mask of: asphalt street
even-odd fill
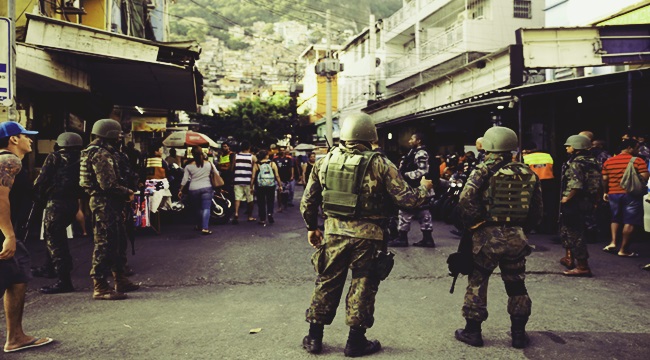
[[[24,327],[29,334],[53,337],[57,342],[47,347],[9,354],[0,353],[3,359],[313,359],[299,345],[308,328],[303,315],[309,303],[315,275],[310,259],[312,251],[306,240],[306,231],[296,206],[276,215],[275,225],[263,227],[254,222],[215,226],[211,236],[203,236],[169,214],[163,217],[162,233],[158,235],[147,229],[138,232],[135,255],[128,259],[136,273],[131,279],[143,286],[123,301],[95,301],[91,299],[92,283],[88,275],[91,262],[92,242],[88,237],[70,240],[76,267],[72,276],[77,292],[55,295],[42,295],[37,289],[54,281],[37,277],[30,283],[25,312]],[[396,265],[390,277],[381,284],[377,299],[375,325],[366,335],[381,340],[384,350],[369,358],[384,359],[647,359],[650,352],[650,315],[648,308],[650,289],[650,273],[639,268],[650,261],[650,240],[639,240],[632,248],[642,256],[638,258],[622,258],[600,251],[605,244],[589,244],[594,278],[566,278],[558,261],[564,250],[547,235],[532,235],[530,239],[535,248],[527,263],[527,284],[533,303],[533,312],[527,328],[532,340],[531,346],[523,350],[511,349],[505,291],[498,272],[493,277],[488,297],[490,317],[483,325],[484,348],[473,348],[454,339],[453,331],[465,325],[460,313],[467,278],[460,278],[455,294],[448,293],[452,278],[447,276],[446,257],[457,248],[458,238],[449,233],[451,226],[436,222],[434,236],[438,246],[434,249],[396,248]],[[334,323],[325,329],[324,351],[319,358],[342,358],[347,334],[343,302]],[[44,244],[31,242],[34,265],[43,263]],[[414,224],[410,233],[411,242],[419,240],[419,227]]]

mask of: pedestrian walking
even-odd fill
[[[611,229],[611,242],[602,249],[606,252],[615,253],[622,257],[638,257],[638,254],[629,249],[630,241],[635,227],[643,225],[643,194],[638,195],[628,193],[621,187],[620,183],[624,173],[629,164],[633,165],[635,174],[641,178],[643,183],[647,182],[649,177],[647,164],[640,158],[635,156],[638,145],[637,141],[632,139],[626,139],[622,141],[620,153],[606,160],[602,169],[604,192],[603,199],[609,202],[612,216]],[[622,223],[621,245],[617,252],[618,233]]]
[[[56,274],[58,278],[57,282],[52,285],[40,288],[40,292],[47,294],[54,294],[72,292],[74,288],[70,276],[73,266],[72,258],[69,250],[66,228],[72,224],[79,210],[79,203],[82,191],[79,185],[80,163],[80,153],[83,146],[83,140],[80,135],[72,132],[64,132],[57,137],[55,151],[48,155],[34,184],[34,191],[39,203],[45,204],[43,223],[43,236]]]
[[[280,211],[282,211],[289,207],[293,206],[293,201],[295,182],[295,167],[293,158],[288,154],[284,145],[278,145],[278,150],[277,154],[273,159],[277,166],[280,177],[282,181],[282,190],[278,194],[278,202],[280,207]]]
[[[388,246],[395,247],[408,247],[408,234],[410,230],[411,223],[414,219],[418,220],[422,234],[422,238],[420,242],[416,242],[412,245],[420,247],[435,247],[435,243],[432,236],[433,226],[433,222],[427,201],[424,206],[419,208],[406,210],[400,209],[398,215],[398,237],[389,242]],[[424,134],[420,133],[414,133],[409,140],[410,151],[402,160],[400,164],[400,172],[408,184],[412,187],[417,187],[423,177],[429,174],[429,154],[424,143]],[[432,192],[428,196],[430,197],[434,196]]]
[[[516,348],[528,347],[529,339],[524,329],[531,313],[531,301],[525,285],[525,271],[526,257],[532,252],[523,229],[529,230],[536,226],[541,218],[543,209],[540,183],[533,171],[525,164],[512,161],[512,151],[518,149],[518,136],[509,128],[496,126],[487,130],[483,137],[483,145],[486,152],[486,158],[471,174],[461,194],[458,206],[466,233],[461,241],[469,241],[469,247],[473,260],[473,269],[468,276],[468,284],[461,313],[466,321],[465,328],[456,330],[455,335],[456,339],[472,346],[484,346],[481,325],[488,317],[487,304],[487,288],[490,275],[499,266],[508,298],[507,310],[511,319],[512,346]]]
[[[560,263],[568,269],[563,274],[569,276],[592,276],[588,261],[589,255],[587,247],[587,231],[596,207],[602,195],[601,177],[599,164],[590,152],[591,142],[588,137],[581,135],[572,135],[565,142],[566,151],[569,157],[562,170],[561,191],[561,220],[560,235],[563,246],[566,251],[566,256],[560,259]]]
[[[7,326],[4,352],[14,352],[46,345],[54,341],[50,338],[39,338],[25,334],[23,328],[23,320],[27,282],[31,279],[29,254],[23,242],[17,238],[10,214],[16,209],[18,204],[10,201],[10,195],[15,178],[22,168],[22,160],[24,156],[32,151],[33,140],[28,136],[37,134],[37,131],[28,131],[17,122],[7,121],[0,124],[0,241],[2,241],[2,247],[0,251],[0,295],[3,295],[6,322]]]
[[[341,143],[324,158],[316,162],[301,201],[300,209],[308,231],[308,242],[317,250],[311,259],[318,274],[310,306],[306,312],[306,321],[310,323],[309,334],[303,338],[303,347],[310,353],[316,354],[321,352],[324,326],[331,324],[336,313],[347,277],[348,269],[352,269],[352,278],[346,301],[346,323],[350,329],[344,352],[345,356],[354,357],[375,353],[382,348],[378,340],[368,341],[364,333],[374,324],[375,297],[380,283],[376,253],[383,247],[384,233],[383,222],[390,213],[390,204],[410,208],[419,206],[426,200],[428,192],[433,186],[432,181],[423,179],[420,186],[413,188],[406,183],[396,167],[383,155],[372,150],[372,143],[378,140],[376,129],[371,117],[362,113],[352,115],[345,119],[340,134]],[[324,235],[318,227],[319,209],[321,204],[327,217],[324,226]]]
[[[265,150],[261,150],[256,155],[258,162],[254,165],[251,186],[255,188],[255,194],[257,198],[258,206],[258,221],[261,225],[274,224],[274,219],[273,215],[276,187],[281,191],[282,183],[278,173],[277,165],[269,159],[269,153]]]
[[[81,152],[80,185],[90,196],[90,207],[93,218],[94,249],[92,257],[92,265],[90,275],[93,280],[93,300],[120,300],[128,298],[125,292],[138,290],[139,286],[131,282],[124,274],[126,258],[120,255],[119,244],[126,231],[123,214],[124,202],[132,202],[134,192],[127,187],[120,184],[120,179],[124,177],[119,168],[120,159],[117,153],[117,145],[122,134],[121,123],[111,119],[102,119],[95,122],[91,132],[93,139],[89,145]],[[110,271],[114,277],[114,288],[110,287],[106,278]]]
[[[234,175],[233,184],[234,184],[235,202],[235,209],[232,224],[238,224],[239,210],[242,201],[247,202],[247,219],[249,222],[258,220],[253,217],[254,198],[250,186],[252,179],[252,173],[253,165],[257,160],[255,156],[251,153],[251,143],[245,140],[240,143],[241,151],[235,155]]]
[[[178,197],[182,198],[185,186],[189,182],[187,192],[189,196],[191,206],[197,213],[195,230],[200,231],[202,235],[209,235],[213,233],[209,228],[210,213],[214,194],[214,189],[211,181],[211,177],[213,173],[218,171],[212,162],[206,160],[200,146],[193,146],[191,151],[192,161],[185,166]]]

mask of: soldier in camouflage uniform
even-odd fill
[[[563,167],[562,172],[561,224],[560,233],[562,243],[566,250],[566,255],[559,262],[569,269],[563,273],[568,276],[592,276],[588,263],[589,256],[586,244],[587,221],[592,215],[599,200],[602,196],[602,189],[600,167],[597,161],[590,152],[591,142],[588,137],[581,135],[572,135],[567,140],[565,144],[569,158]]]
[[[46,203],[44,214],[43,232],[49,254],[59,281],[54,284],[40,288],[40,292],[47,294],[65,293],[74,291],[70,276],[73,266],[67,238],[66,228],[72,224],[78,211],[80,198],[82,191],[79,185],[80,161],[80,153],[83,143],[81,136],[72,132],[64,132],[57,138],[55,151],[48,155],[34,184],[35,195],[40,202]]]
[[[435,243],[432,237],[433,223],[430,211],[428,206],[424,206],[416,209],[400,209],[398,216],[398,237],[394,240],[389,242],[388,246],[395,247],[408,247],[408,233],[410,230],[411,223],[415,217],[419,222],[422,235],[422,240],[413,244],[414,246],[425,247],[435,247]],[[422,133],[414,133],[409,140],[410,152],[402,159],[399,169],[407,184],[413,187],[417,187],[421,179],[429,173],[429,154],[426,148],[423,144],[424,136]],[[430,197],[434,196],[432,192],[428,196]]]
[[[466,320],[466,327],[455,332],[455,338],[472,346],[482,346],[481,323],[488,318],[487,303],[487,289],[490,276],[498,265],[509,298],[507,310],[511,317],[512,346],[516,348],[526,347],[529,342],[525,329],[531,310],[531,302],[525,286],[525,269],[526,257],[532,252],[523,230],[535,227],[542,216],[542,196],[539,180],[528,166],[522,163],[512,161],[511,151],[517,149],[518,143],[516,134],[510,129],[503,127],[492,127],[483,135],[483,145],[487,153],[485,160],[471,174],[461,194],[458,206],[466,229],[473,232],[471,237],[474,268],[468,279],[468,285],[461,314]]]
[[[97,120],[93,127],[92,132],[95,138],[81,154],[81,165],[80,184],[90,196],[90,206],[93,218],[93,227],[95,247],[93,253],[93,261],[90,274],[94,284],[93,299],[100,300],[119,300],[127,298],[124,292],[135,290],[139,287],[130,282],[124,274],[124,267],[126,260],[120,253],[119,244],[125,232],[124,213],[125,202],[133,201],[133,191],[119,182],[123,176],[119,170],[120,159],[116,149],[121,133],[121,126],[117,121],[110,119]],[[115,290],[108,286],[106,275],[111,269],[115,280]]]
[[[351,327],[344,353],[348,357],[362,356],[373,353],[382,349],[378,341],[367,341],[364,332],[374,324],[374,303],[380,281],[373,270],[374,256],[381,249],[384,236],[383,222],[390,213],[387,204],[392,203],[403,208],[412,208],[422,204],[433,185],[431,181],[423,179],[421,187],[413,188],[406,183],[395,166],[384,156],[371,150],[371,143],[377,141],[377,133],[372,119],[367,114],[355,114],[346,119],[341,130],[341,144],[315,164],[305,189],[300,208],[308,230],[308,241],[317,251],[311,259],[318,274],[310,307],[306,310],[306,321],[310,323],[309,333],[303,340],[303,346],[309,353],[321,353],[324,326],[332,323],[345,285],[348,269],[352,269],[352,280],[346,300],[346,324]],[[324,236],[318,228],[318,215],[321,204],[326,215]]]

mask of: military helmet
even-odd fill
[[[369,115],[362,113],[350,115],[345,118],[341,129],[340,130],[340,140],[347,141],[357,141],[374,142],[378,140],[378,137],[375,125],[372,119]]]
[[[564,145],[567,146],[571,146],[576,150],[582,150],[589,149],[591,146],[591,140],[587,137],[583,135],[571,135],[573,136],[569,136]]]
[[[83,146],[83,142],[82,138],[79,134],[72,132],[64,132],[57,137],[56,144],[60,147],[70,147],[79,146],[79,147]]]
[[[94,123],[91,134],[107,139],[118,139],[122,132],[121,124],[115,120],[111,119],[101,119]]]
[[[483,149],[488,152],[503,152],[516,150],[518,147],[518,139],[516,133],[512,129],[505,127],[495,126],[486,131],[483,137]]]

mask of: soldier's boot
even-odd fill
[[[482,347],[484,344],[482,337],[481,322],[476,320],[466,319],[466,325],[464,329],[460,329],[456,330],[455,334],[455,338],[460,341],[475,347]]]
[[[422,247],[427,247],[432,248],[436,246],[432,236],[432,232],[433,231],[430,230],[426,231],[422,231],[423,237],[421,241],[413,243],[413,246]]]
[[[309,334],[303,338],[302,346],[308,352],[312,354],[317,354],[321,353],[322,349],[322,341],[324,328],[324,324],[318,324],[310,323]]]
[[[39,290],[41,293],[48,294],[55,294],[72,292],[75,290],[72,284],[70,274],[66,273],[67,274],[59,274],[59,280],[55,283],[53,285],[41,287]]]
[[[574,269],[565,271],[562,273],[567,276],[578,277],[590,277],[593,275],[588,264],[588,260],[586,259],[580,260],[582,259],[577,259],[577,265]]]
[[[93,298],[95,300],[122,300],[127,298],[127,295],[123,293],[117,292],[108,285],[106,279],[94,279]]]
[[[525,348],[530,344],[530,339],[525,331],[525,327],[529,318],[528,316],[511,316],[511,327],[512,347],[519,349]]]
[[[377,340],[368,340],[365,336],[366,329],[358,327],[351,327],[350,330],[349,335],[344,351],[344,355],[347,357],[359,357],[372,354],[377,352],[381,350],[381,343]]]
[[[408,247],[408,232],[404,231],[399,231],[398,233],[398,237],[390,242],[389,241],[387,245],[391,247]]]
[[[141,287],[138,285],[133,283],[122,273],[112,272],[115,284],[115,291],[119,293],[125,293],[135,291]]]
[[[570,249],[566,249],[566,253],[565,257],[561,258],[559,262],[568,269],[572,269],[575,268],[575,262]]]

